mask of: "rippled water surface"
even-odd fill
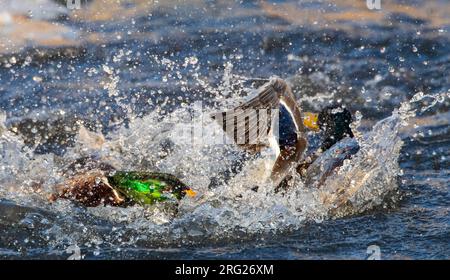
[[[68,10],[64,1],[40,0],[17,1],[0,0],[0,258],[69,258],[79,251],[83,258],[232,259],[363,259],[368,257],[368,246],[376,245],[385,259],[448,259],[450,255],[449,205],[450,159],[450,6],[447,1],[382,1],[381,10],[369,10],[364,1],[182,1],[98,0],[86,1],[79,10]],[[207,131],[221,130],[207,117],[212,112],[240,101],[249,88],[274,75],[283,78],[290,84],[303,111],[317,111],[331,103],[342,103],[355,114],[354,131],[362,149],[318,190],[306,188],[298,179],[288,194],[274,194],[273,186],[262,184],[267,157],[249,158],[234,145],[191,144],[179,137],[187,124],[203,124]],[[118,208],[106,207],[84,208],[67,201],[48,202],[47,198],[57,184],[63,181],[62,169],[79,157],[93,157],[124,170],[158,170],[175,174],[200,194],[194,199],[184,199],[174,219],[159,208]],[[259,185],[258,193],[250,190]],[[199,101],[203,108],[195,110]]]

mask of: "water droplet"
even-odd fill
[[[102,67],[103,71],[110,75],[114,73],[113,72],[112,68],[106,65],[103,65]]]
[[[35,76],[33,77],[33,81],[34,81],[38,83],[42,82],[43,79],[41,78],[43,77]]]
[[[189,57],[189,63],[192,65],[194,65],[198,63],[198,58],[194,56],[193,57]]]

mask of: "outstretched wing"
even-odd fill
[[[254,91],[245,102],[230,110],[224,112],[220,112],[212,114],[212,118],[216,120],[230,139],[231,139],[239,146],[250,151],[258,151],[261,147],[269,145],[269,139],[273,120],[278,114],[280,98],[286,90],[287,86],[285,82],[278,78],[272,78],[270,81]]]

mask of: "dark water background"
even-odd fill
[[[167,57],[182,64],[185,57],[196,57],[201,68],[196,71],[212,85],[220,85],[227,62],[232,64],[232,73],[250,78],[265,78],[276,75],[290,80],[298,98],[334,93],[333,97],[301,102],[305,110],[316,110],[334,100],[346,104],[354,113],[357,109],[362,113],[365,127],[391,114],[395,108],[418,92],[433,94],[450,92],[449,1],[382,1],[382,11],[371,11],[360,1],[206,1],[159,1],[166,3],[144,5],[142,1],[123,1],[122,5],[108,3],[99,6],[95,1],[76,12],[63,11],[49,19],[33,19],[43,23],[54,22],[63,39],[44,39],[46,30],[30,30],[38,36],[21,44],[19,32],[5,33],[6,28],[24,28],[14,22],[8,27],[0,25],[4,38],[17,36],[15,48],[0,48],[0,109],[7,113],[7,125],[24,136],[28,144],[36,145],[36,152],[64,155],[65,149],[72,144],[80,121],[89,128],[106,133],[127,122],[131,116],[142,116],[162,104],[167,96],[175,104],[167,107],[170,112],[175,106],[180,95],[184,101],[207,100],[209,96],[186,69],[179,72],[189,84],[189,94],[181,90],[182,86],[173,71],[155,61],[152,56]],[[402,132],[404,143],[399,161],[403,174],[398,179],[401,200],[393,205],[356,216],[307,224],[301,229],[279,235],[259,236],[244,241],[234,240],[207,244],[154,248],[150,246],[135,246],[106,250],[97,256],[87,248],[85,258],[225,258],[292,259],[365,258],[368,245],[379,245],[382,258],[448,259],[450,255],[449,205],[450,159],[449,99],[420,114],[416,126]],[[44,241],[15,223],[14,215],[23,216],[28,210],[3,201],[0,222],[0,258],[67,258],[68,254],[48,251]],[[86,69],[95,68],[106,64],[120,71],[117,96],[112,96],[100,84],[109,77],[104,73],[91,75]],[[124,59],[115,62],[113,57],[122,50],[133,52]],[[38,244],[23,243],[24,238],[35,239]],[[445,120],[436,124],[436,115]]]

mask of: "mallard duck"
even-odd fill
[[[279,184],[290,170],[296,166],[306,148],[307,144],[303,119],[301,111],[290,88],[285,81],[277,77],[273,77],[265,84],[259,88],[242,104],[228,111],[216,113],[212,114],[212,118],[218,121],[230,138],[235,140],[236,144],[252,153],[261,151],[263,148],[268,146],[274,150],[276,154],[276,159],[272,168],[270,178],[274,184]]]
[[[288,84],[283,80],[277,77],[272,77],[268,82],[260,87],[241,104],[229,111],[212,114],[212,118],[216,119],[228,135],[235,141],[237,145],[251,152],[259,151],[265,147],[269,147],[275,151],[276,158],[271,171],[270,179],[277,189],[284,187],[286,178],[295,169],[304,176],[307,169],[321,154],[345,137],[353,137],[350,125],[352,121],[352,116],[348,109],[338,106],[328,106],[319,113],[302,112]],[[308,144],[305,128],[318,132],[322,132],[323,136],[322,143],[319,149],[309,156],[305,157],[304,153]],[[269,118],[260,118],[267,115]],[[242,135],[238,134],[239,129]]]
[[[352,115],[348,109],[339,105],[331,105],[333,106],[328,106],[322,109],[320,113],[307,113],[308,119],[304,121],[312,124],[309,126],[314,130],[322,133],[322,137],[320,146],[316,151],[305,157],[301,163],[297,167],[297,172],[306,177],[306,169],[325,152],[341,141],[342,139],[353,138],[354,136],[350,126],[352,122]],[[348,150],[351,151],[355,151],[355,147]],[[352,145],[357,142],[351,140]]]
[[[118,171],[111,171],[109,165],[103,164],[103,170],[99,169],[95,169],[88,171],[74,174],[62,184],[56,187],[56,192],[49,197],[51,201],[61,198],[68,199],[87,207],[94,207],[102,205],[120,206],[124,207],[136,204],[143,205],[152,205],[159,202],[172,201],[176,202],[186,196],[193,197],[197,194],[193,190],[171,174],[156,172]]]

